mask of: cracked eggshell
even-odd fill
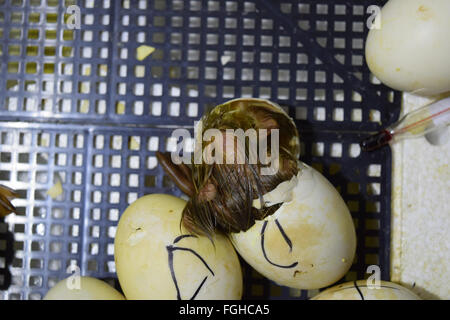
[[[367,64],[375,76],[386,85],[397,90],[411,92],[424,95],[436,95],[450,90],[450,43],[449,39],[450,21],[450,1],[446,0],[389,0],[380,12],[380,20],[381,24],[379,29],[372,28],[367,37],[365,53]]]
[[[258,98],[238,98],[226,102],[214,108],[219,108],[224,105],[231,104],[236,104],[241,103],[248,104],[252,103],[256,104],[260,104],[272,107],[273,110],[277,112],[283,113],[292,125],[294,127],[296,127],[294,120],[289,116],[281,106],[269,100]],[[203,122],[201,118],[200,120],[196,122],[194,131],[195,133],[195,143],[194,147],[196,152],[202,152],[203,130],[199,129],[203,127]],[[295,148],[294,156],[299,159],[300,153],[300,140],[298,135],[293,137],[291,143]]]
[[[380,281],[380,285],[379,288],[370,288],[366,280],[359,280],[338,285],[328,289],[315,296],[310,300],[389,300],[421,300],[421,298],[412,291],[392,282]]]
[[[299,162],[300,170],[298,175],[292,180],[299,179],[293,185],[290,195],[286,197],[287,190],[279,191],[287,186],[280,186],[272,191],[270,197],[264,196],[264,201],[275,203],[280,202],[272,199],[278,197],[283,199],[283,203],[277,211],[263,220],[257,221],[255,225],[245,232],[234,233],[229,236],[233,244],[239,253],[253,268],[266,277],[281,285],[301,289],[316,289],[328,286],[342,278],[349,269],[353,261],[356,247],[356,237],[353,220],[347,207],[340,195],[330,182],[313,168]]]
[[[161,300],[194,298],[198,300],[213,299],[236,300],[241,298],[242,292],[242,272],[236,252],[228,239],[222,235],[217,235],[213,238],[214,244],[208,239],[204,237],[194,237],[180,230],[180,224],[182,211],[186,205],[186,201],[170,195],[160,194],[151,194],[138,199],[127,208],[119,221],[115,241],[115,260],[117,273],[120,284],[127,299],[135,300],[142,299]]]
[[[48,291],[43,300],[125,300],[124,296],[115,289],[105,282],[101,280],[89,277],[79,277],[79,286],[77,289],[76,284],[77,279],[68,278],[60,281]]]

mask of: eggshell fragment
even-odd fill
[[[60,180],[56,180],[58,181],[47,191],[47,195],[48,195],[53,199],[55,199],[63,193],[63,190],[62,185]]]
[[[222,57],[221,55],[220,61],[221,59],[221,63],[223,66],[226,65],[230,60],[231,62],[231,57],[229,56],[223,55]]]
[[[137,60],[141,61],[148,57],[150,55],[155,51],[155,48],[150,46],[144,45],[142,45],[137,48]]]

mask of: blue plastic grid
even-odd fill
[[[137,197],[154,192],[180,193],[157,165],[154,151],[167,149],[171,128],[154,127],[160,125],[192,126],[206,107],[217,105],[231,98],[253,96],[268,98],[281,104],[296,121],[302,138],[302,160],[316,167],[340,190],[354,217],[358,238],[357,258],[345,280],[363,279],[368,264],[379,264],[383,279],[389,279],[390,200],[391,153],[389,149],[370,154],[360,154],[357,144],[362,136],[394,121],[399,113],[400,95],[383,86],[370,74],[364,61],[363,47],[366,34],[366,9],[373,1],[362,1],[351,5],[344,1],[271,1],[267,0],[231,1],[166,0],[144,1],[76,1],[83,15],[81,30],[69,32],[62,21],[65,7],[75,1],[0,0],[0,75],[0,161],[0,183],[18,189],[23,198],[14,201],[20,212],[0,223],[0,291],[0,297],[7,299],[40,299],[56,281],[65,277],[67,265],[77,264],[83,274],[106,279],[114,279],[113,244],[115,228],[122,211]],[[245,299],[306,298],[314,293],[281,287],[263,278],[245,264]],[[53,201],[45,193],[57,179],[63,182],[64,196]],[[143,62],[135,59],[136,48],[142,44],[154,46],[157,50]],[[125,103],[124,113],[118,112],[118,103]],[[229,57],[229,62],[221,64],[222,56]]]
[[[154,155],[156,150],[164,150],[171,133],[170,129],[130,128],[90,128],[80,125],[61,125],[46,124],[44,129],[41,124],[21,124],[0,127],[1,145],[0,174],[1,183],[15,186],[21,196],[15,203],[19,214],[7,218],[8,230],[14,232],[14,258],[9,269],[12,275],[10,293],[14,295],[17,288],[27,297],[42,296],[56,280],[67,276],[66,269],[72,264],[79,266],[83,275],[91,275],[101,278],[115,277],[113,249],[115,229],[120,215],[131,202],[145,194],[159,192],[181,195],[157,165]],[[64,193],[53,200],[45,192],[59,180],[63,187]]]
[[[8,262],[13,281],[9,289],[12,298],[16,293],[24,297],[42,296],[55,281],[67,276],[66,270],[69,265],[75,264],[81,268],[82,274],[103,278],[115,278],[113,247],[115,229],[120,215],[130,203],[142,195],[155,192],[164,192],[181,195],[156,163],[155,150],[173,150],[174,140],[169,139],[172,130],[157,128],[123,128],[105,127],[87,128],[81,125],[65,125],[62,130],[59,125],[47,124],[43,129],[41,124],[28,124],[18,123],[0,126],[1,147],[0,170],[0,183],[7,183],[16,187],[21,196],[16,202],[19,214],[7,218],[8,231],[14,232],[15,241],[10,236],[5,247],[14,248],[14,259]],[[353,134],[315,133],[301,132],[303,160],[322,172],[337,188],[347,202],[355,220],[358,238],[357,258],[346,279],[363,278],[367,265],[377,264],[383,267],[389,265],[389,215],[381,214],[389,211],[389,184],[390,166],[387,160],[390,154],[389,149],[373,154],[361,154],[357,143],[361,137]],[[247,265],[246,270],[246,298],[267,297],[267,290],[281,290],[283,298],[300,294],[293,290],[279,287],[257,275]],[[46,192],[58,179],[62,182],[64,194],[54,200],[46,196]],[[382,268],[382,278],[389,278],[389,268]],[[368,243],[369,238],[377,239],[378,244]],[[261,284],[264,292],[257,294]],[[2,238],[9,234],[1,232]]]
[[[63,20],[65,8],[76,1],[50,1],[51,7],[44,1],[9,0],[0,2],[1,73],[6,76],[0,79],[0,116],[9,120],[54,121],[58,120],[101,123],[110,122],[114,123],[167,124],[189,125],[203,113],[204,108],[234,97],[259,96],[290,106],[289,112],[293,117],[297,110],[307,110],[306,120],[315,127],[336,130],[372,131],[394,120],[398,115],[399,95],[383,86],[369,73],[363,58],[363,43],[368,30],[365,25],[368,16],[365,8],[374,1],[366,1],[350,6],[344,1],[334,1],[330,4],[313,1],[192,1],[170,0],[140,1],[78,1],[83,15],[81,30],[69,30]],[[156,51],[144,61],[136,60],[136,48],[143,44],[155,47]],[[220,59],[225,56],[231,60],[223,66]],[[120,103],[125,106],[124,113],[118,111]],[[322,112],[326,116],[318,119],[317,114]],[[341,119],[335,114],[343,112]]]

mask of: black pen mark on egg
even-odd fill
[[[265,221],[263,224],[261,231],[261,247],[263,254],[263,255],[267,262],[274,266],[287,269],[296,267],[298,264],[298,262],[295,262],[290,265],[282,265],[275,263],[268,258],[265,248],[265,233],[268,222],[269,221]],[[290,249],[290,253],[292,250],[292,243],[290,239],[285,232],[282,227],[278,220],[275,220],[275,222],[284,239],[288,245]]]
[[[183,251],[192,253],[195,257],[201,261],[211,274],[214,278],[215,275],[213,271],[205,260],[194,250],[189,248],[174,246],[174,244],[178,243],[181,239],[192,237],[197,238],[193,235],[182,235],[175,238],[172,245],[166,246],[168,253],[168,263],[171,274],[172,279],[174,283],[177,293],[177,300],[182,300],[179,286],[178,281],[176,277],[174,266],[174,251]],[[188,300],[194,300],[207,280],[208,276],[206,276],[201,282],[190,299]]]
[[[357,284],[357,281],[354,281],[354,285],[359,294],[361,298],[361,300],[365,300],[363,295],[360,289]]]
[[[281,225],[277,219],[275,219],[275,222],[282,235],[284,239],[288,245],[290,249],[290,252],[292,252],[292,242],[285,232]]]
[[[392,287],[393,286],[384,285],[380,285],[379,288],[391,289],[393,290],[402,291],[398,288]],[[337,291],[341,290],[354,289],[355,287],[356,286],[345,287],[341,287],[345,284],[343,284],[338,287],[339,290]],[[375,287],[373,286],[363,285],[360,284],[356,287],[359,289],[364,288]]]
[[[188,237],[197,238],[197,236],[193,235],[182,235],[177,237],[176,237],[174,241],[173,240],[173,244],[174,244],[185,238],[190,238]]]

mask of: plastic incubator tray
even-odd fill
[[[365,278],[368,265],[378,264],[383,279],[389,279],[391,196],[391,153],[389,147],[371,154],[360,153],[358,143],[363,136],[395,121],[400,111],[400,94],[387,88],[371,75],[364,60],[364,43],[368,30],[366,23],[371,14],[367,9],[374,1],[328,1],[222,0],[218,1],[182,0],[95,0],[73,1],[39,0],[0,0],[0,183],[18,190],[21,197],[14,202],[19,212],[0,221],[0,299],[41,299],[53,284],[68,276],[67,267],[77,265],[83,274],[116,282],[113,249],[115,229],[120,216],[129,203],[146,193],[161,192],[181,195],[156,162],[155,151],[172,150],[174,141],[169,137],[174,127],[191,127],[205,109],[236,97],[259,97],[269,99],[282,105],[297,123],[302,141],[302,160],[320,170],[338,189],[348,204],[355,222],[358,239],[357,255],[351,270],[342,281]],[[306,299],[318,291],[302,291],[281,287],[261,276],[244,263],[245,273],[245,299]],[[67,7],[78,4],[81,14],[81,29],[70,30],[67,24]],[[137,60],[136,51],[143,44],[157,49],[143,61]],[[54,200],[45,193],[59,180],[64,192]]]

